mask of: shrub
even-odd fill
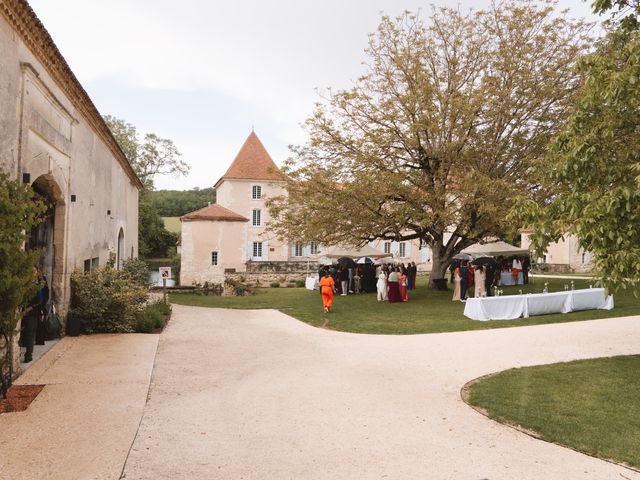
[[[147,289],[138,283],[129,272],[116,270],[109,267],[103,267],[91,272],[76,272],[72,274],[71,279],[72,297],[71,302],[71,315],[80,321],[81,328],[84,333],[112,333],[131,332],[135,330],[137,313],[143,310],[147,295]]]
[[[272,282],[271,284],[270,282],[270,287],[273,288],[278,288],[280,287],[280,283],[278,282]]]
[[[290,281],[287,283],[287,287],[290,288],[295,288],[297,286],[295,281]]]
[[[131,258],[123,261],[122,266],[122,271],[129,273],[134,281],[140,285],[148,287],[150,283],[149,276],[149,269],[148,265],[145,261],[138,258]]]
[[[296,280],[295,282],[295,286],[298,288],[304,288],[306,284],[305,285],[305,281],[301,280]]]
[[[171,310],[171,306],[169,304],[165,304],[161,302],[148,304],[145,309],[137,314],[136,317],[135,331],[141,333],[150,333],[156,330],[164,328],[168,319],[168,316]]]

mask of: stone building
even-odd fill
[[[112,252],[119,266],[124,258],[137,257],[138,237],[138,193],[142,185],[89,97],[67,64],[43,25],[25,0],[1,0],[0,5],[0,167],[12,177],[32,186],[51,206],[48,220],[31,233],[27,247],[46,249],[40,264],[51,288],[51,298],[61,313],[67,313],[70,297],[70,275],[75,270],[90,270],[107,262]]]
[[[540,266],[546,270],[557,272],[568,272],[585,273],[589,272],[593,269],[592,254],[579,246],[579,239],[573,235],[565,235],[559,240],[548,245],[547,249],[541,258],[531,258]],[[522,240],[522,248],[529,249],[531,244],[530,236],[534,230],[525,230],[521,232]]]

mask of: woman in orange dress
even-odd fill
[[[400,283],[400,293],[401,299],[404,303],[408,301],[408,286],[407,284],[408,280],[407,271],[404,269],[401,270],[399,285]]]
[[[328,270],[319,282],[320,286],[323,303],[324,312],[327,313],[329,312],[332,306],[334,297],[333,291],[335,283]]]

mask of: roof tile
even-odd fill
[[[192,221],[205,220],[247,222],[250,220],[242,216],[217,204],[212,204],[203,208],[185,215],[181,217],[181,221]]]
[[[221,179],[274,180],[285,180],[286,178],[276,165],[253,130],[246,140],[230,167]]]

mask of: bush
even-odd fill
[[[122,271],[129,273],[134,281],[140,285],[148,287],[150,283],[149,270],[148,265],[145,261],[138,258],[131,259],[123,260],[122,267]]]
[[[139,333],[149,333],[164,328],[168,319],[168,316],[171,310],[171,306],[160,302],[147,305],[147,307],[136,315],[136,320],[135,331]]]
[[[129,272],[116,270],[109,267],[103,267],[91,272],[74,272],[71,277],[71,288],[72,293],[70,314],[80,321],[81,329],[84,333],[112,333],[133,332],[136,327],[136,315],[143,310],[147,297],[147,288],[139,284]]]
[[[280,283],[278,282],[272,282],[271,284],[270,282],[270,287],[273,288],[278,288],[280,287]]]
[[[296,280],[295,282],[295,286],[298,288],[304,288],[306,286],[305,281],[301,280]]]
[[[291,281],[288,284],[287,282],[287,287],[290,288],[295,288],[297,286],[296,283],[297,282]]]

